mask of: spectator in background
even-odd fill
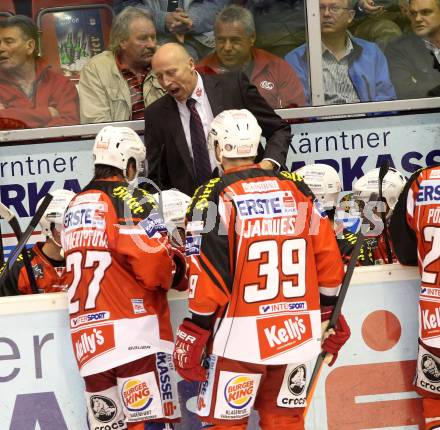
[[[384,51],[389,43],[403,34],[398,24],[388,19],[382,19],[379,17],[372,17],[363,21],[361,24],[357,25],[353,33],[357,37],[376,43]]]
[[[282,58],[293,49],[299,46],[305,42],[305,24],[306,20],[304,8],[305,0],[234,0],[233,3],[242,5],[250,10],[253,14],[255,22],[256,32],[256,46],[265,49]]]
[[[411,0],[409,6],[409,15],[413,32],[403,36],[387,46],[386,53],[390,68],[391,78],[399,98],[418,98],[432,96],[440,96],[440,2],[436,0]]]
[[[78,95],[74,84],[60,73],[55,71],[42,59],[37,57],[38,53],[38,28],[29,17],[18,15],[0,20],[0,129],[31,128],[57,126],[79,124]]]
[[[320,0],[322,48],[322,63],[324,79],[325,104],[340,104],[361,102],[390,100],[395,98],[395,92],[390,80],[387,62],[384,55],[376,44],[351,36],[347,30],[355,15],[352,0]],[[304,85],[306,96],[306,100],[310,101],[309,76],[306,46],[302,45],[289,53],[286,57],[287,62],[297,71]]]
[[[302,106],[305,102],[302,84],[297,75],[285,61],[266,51],[254,47],[256,36],[254,20],[250,11],[237,5],[230,5],[223,9],[216,17],[214,31],[216,44],[214,53],[202,60],[198,66],[204,73],[221,73],[227,71],[243,71],[248,77],[251,83],[255,85],[261,94],[273,109]]]
[[[156,30],[150,14],[142,8],[126,7],[114,20],[110,34],[109,49],[93,57],[82,70],[79,83],[79,88],[81,123],[91,123],[143,119],[145,107],[164,95],[165,93],[151,69],[151,59],[156,50]]]
[[[407,33],[411,31],[410,23],[408,15],[408,0],[381,0],[375,3],[373,0],[364,0],[356,5],[356,16],[355,23],[350,26],[350,31],[356,36],[376,43],[384,50],[389,42],[393,41],[403,33]]]
[[[192,57],[197,60],[209,54],[214,48],[214,43],[213,26],[215,14],[230,1],[226,0],[117,0],[113,1],[115,12],[120,12],[125,6],[141,6],[147,9],[151,13],[157,29],[159,43],[176,42],[183,44]]]

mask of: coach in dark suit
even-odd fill
[[[245,74],[240,72],[220,75],[200,75],[195,69],[193,60],[179,44],[169,43],[158,49],[152,60],[152,68],[162,86],[168,93],[145,109],[145,142],[147,147],[148,177],[162,189],[175,188],[191,196],[197,186],[209,179],[216,166],[213,148],[208,148],[206,138],[212,119],[223,110],[234,109],[247,109],[255,115],[262,129],[267,142],[265,150],[261,149],[260,164],[262,168],[269,169],[277,168],[284,165],[291,137],[290,126],[280,118],[259,94],[257,89],[250,84]]]

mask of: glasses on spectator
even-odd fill
[[[342,13],[344,9],[345,10],[351,10],[351,8],[338,6],[336,5],[324,6],[326,5],[320,5],[319,8],[321,14],[322,14],[328,9],[329,12],[334,15],[338,15]]]

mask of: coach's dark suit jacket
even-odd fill
[[[145,109],[145,140],[147,152],[148,170],[148,178],[155,182],[161,189],[176,188],[188,195],[192,195],[196,187],[193,164],[189,151],[176,102],[168,93]],[[204,86],[214,117],[224,110],[233,109],[247,109],[255,115],[267,141],[265,150],[261,149],[259,158],[271,158],[283,166],[285,162],[291,137],[290,126],[279,117],[260,95],[257,89],[252,85],[243,73],[230,73],[221,75],[202,75]]]

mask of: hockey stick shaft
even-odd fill
[[[0,284],[4,282],[4,278],[7,276],[8,272],[13,266],[36,227],[42,217],[44,213],[51,201],[53,197],[49,192],[44,198],[31,220],[28,226],[22,235],[16,246],[10,255],[7,262],[7,266],[8,270],[3,271],[0,276]]]
[[[3,239],[2,235],[1,226],[0,227],[0,267],[2,267],[4,263],[4,256],[3,243]]]
[[[0,216],[6,220],[9,224],[13,231],[18,241],[22,235],[22,231],[15,215],[10,209],[0,202]],[[31,263],[29,256],[27,252],[23,252],[23,261],[25,268],[29,281],[31,289],[34,294],[38,294],[38,289]]]
[[[384,178],[388,172],[390,167],[388,159],[380,166],[378,181],[379,179],[379,200],[384,203],[383,192],[383,184]],[[381,211],[381,218],[384,225],[383,236],[384,237],[387,254],[388,264],[392,264],[392,254],[391,249],[386,222],[386,216],[385,211]]]
[[[347,267],[337,300],[332,313],[327,329],[328,330],[335,327],[339,318],[351,280],[361,248],[364,242],[365,236],[363,228],[367,229],[367,225],[365,222],[365,216],[362,217],[361,229],[354,248],[351,255],[350,261]],[[306,407],[304,412],[304,416],[307,414],[319,377],[326,354],[323,350],[318,356],[308,385],[306,397]],[[376,201],[378,197],[374,192],[369,199],[369,203]]]

